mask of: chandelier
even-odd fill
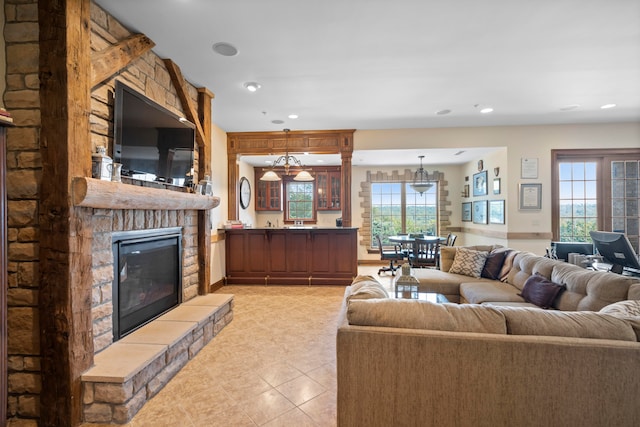
[[[279,157],[273,162],[271,169],[264,173],[260,180],[265,181],[277,181],[281,180],[274,170],[275,167],[282,163],[285,171],[285,175],[289,175],[289,170],[291,166],[303,167],[302,163],[294,156],[288,154],[288,133],[291,129],[282,129],[285,133],[285,146],[286,154]],[[308,171],[302,170],[293,178],[296,181],[312,181],[315,179]]]
[[[428,172],[423,168],[422,164],[422,160],[425,156],[420,154],[420,167],[414,174],[414,179],[412,184],[410,185],[413,190],[421,194],[421,195],[433,187],[433,183],[428,181]]]

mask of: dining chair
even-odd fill
[[[377,275],[379,275],[383,272],[391,271],[392,276],[395,276],[395,272],[400,266],[397,262],[403,260],[405,256],[402,250],[401,245],[397,244],[393,245],[393,248],[384,249],[380,235],[376,235],[381,260],[385,261],[389,261],[389,266],[380,268]]]
[[[440,245],[438,237],[434,239],[424,238],[416,238],[413,244],[413,249],[412,253],[409,257],[409,262],[412,267],[422,267],[439,268],[439,251]]]
[[[448,246],[454,246],[457,236],[456,234],[449,233],[447,236],[447,237],[445,245]]]

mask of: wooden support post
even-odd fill
[[[205,88],[198,88],[198,119],[202,126],[204,137],[204,143],[199,146],[199,174],[201,177],[205,175],[211,176],[211,158],[212,114],[211,103],[215,95]],[[202,210],[198,212],[198,252],[199,274],[199,286],[198,290],[201,295],[208,293],[211,282],[210,266],[211,250],[211,214],[209,210]]]
[[[40,272],[39,311],[41,362],[40,426],[74,426],[80,424],[82,407],[81,374],[93,364],[93,346],[91,304],[91,246],[92,238],[90,209],[72,206],[71,181],[74,176],[91,176],[91,143],[89,122],[91,53],[90,46],[90,0],[38,0],[38,12],[40,53],[39,66],[41,119],[40,142],[42,161],[39,214],[40,236]]]

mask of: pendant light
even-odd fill
[[[300,160],[299,160],[294,156],[288,154],[288,133],[291,129],[284,129],[285,135],[285,146],[286,154],[282,156],[278,157],[278,159],[273,162],[271,169],[264,173],[260,180],[265,181],[277,181],[282,180],[273,169],[280,163],[283,163],[284,170],[286,175],[289,175],[289,170],[292,165],[297,166],[302,168],[303,166]],[[293,178],[296,181],[313,181],[314,178],[308,171],[302,170]]]
[[[420,159],[420,167],[414,174],[414,178],[413,182],[410,186],[413,190],[421,194],[421,195],[433,187],[433,183],[428,181],[428,172],[424,170],[422,163],[422,159],[426,156],[422,155],[417,157],[421,158]]]

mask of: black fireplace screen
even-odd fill
[[[182,277],[181,248],[181,228],[172,228],[115,233],[113,238],[114,266],[113,300],[114,310],[113,319],[114,341],[124,336],[176,306],[181,302]]]

